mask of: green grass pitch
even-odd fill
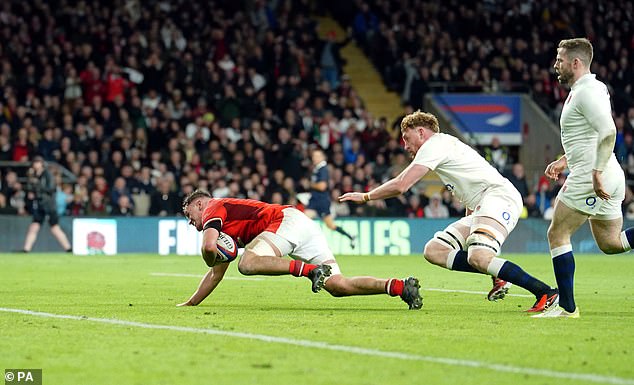
[[[531,319],[523,311],[534,303],[524,290],[514,287],[506,299],[497,303],[487,302],[483,295],[468,292],[487,292],[491,284],[487,276],[452,272],[428,264],[421,256],[339,256],[339,262],[344,274],[389,277],[418,276],[423,286],[424,306],[421,311],[409,311],[401,299],[384,296],[333,298],[326,293],[312,294],[307,279],[290,277],[242,277],[233,265],[216,291],[198,307],[178,308],[174,305],[189,298],[205,269],[201,258],[151,255],[79,256],[56,254],[1,254],[0,259],[0,366],[4,368],[43,368],[43,384],[451,384],[634,384],[634,260],[631,256],[577,255],[576,293],[581,319]],[[554,285],[550,256],[544,255],[506,255],[532,274]],[[15,313],[16,309],[39,313]]]

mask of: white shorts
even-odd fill
[[[513,185],[507,181],[507,185],[503,187],[498,187],[485,190],[481,199],[470,216],[463,218],[464,219],[472,217],[487,217],[495,219],[504,227],[509,235],[516,225],[523,207],[523,201],[521,195]],[[468,226],[471,227],[471,222]]]
[[[257,237],[245,247],[250,248],[260,255],[275,255],[273,250],[260,250],[260,248],[271,247],[265,242],[258,242],[261,237],[272,243],[280,251],[283,256],[287,255],[294,259],[313,264],[322,264],[327,263],[331,268],[331,275],[342,274],[333,254],[328,245],[327,241],[320,228],[316,223],[300,211],[294,208],[287,208],[283,210],[284,217],[279,227],[275,233],[266,231],[257,236]]]
[[[597,219],[604,220],[610,220],[622,217],[622,202],[625,198],[625,178],[622,170],[620,168],[607,170],[603,174],[602,182],[606,191],[610,194],[611,198],[607,200],[603,200],[597,197],[591,181],[586,178],[580,182],[576,181],[577,178],[569,177],[560,191],[557,198],[565,204],[568,208],[574,209]]]

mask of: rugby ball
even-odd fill
[[[230,236],[225,233],[221,232],[220,233],[216,243],[218,253],[217,251],[216,263],[230,262],[236,259],[238,255],[238,246],[235,240]]]

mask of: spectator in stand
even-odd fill
[[[120,195],[117,200],[113,205],[111,209],[110,215],[115,216],[134,216],[134,210],[133,203],[128,195]]]
[[[120,176],[115,179],[114,183],[110,192],[110,200],[113,212],[116,209],[120,201],[121,196],[127,196],[126,205],[133,209],[133,202],[131,194],[124,177]]]
[[[71,202],[67,205],[66,210],[66,215],[71,216],[82,216],[86,215],[87,211],[87,202],[88,198],[86,189],[79,187],[73,194]]]
[[[348,34],[344,40],[340,42],[337,42],[336,31],[329,31],[326,36],[326,40],[319,40],[317,49],[323,80],[327,81],[333,89],[338,88],[340,81],[340,75],[342,72],[345,61],[341,56],[340,50],[348,44],[352,39],[352,30],[348,29]]]
[[[542,217],[542,212],[539,207],[537,203],[536,194],[529,194],[524,201],[524,206],[523,211],[520,217],[523,218],[538,218]]]
[[[97,190],[90,191],[90,198],[87,204],[86,209],[86,215],[92,217],[97,217],[106,216],[110,213],[106,203],[104,195],[101,191]]]
[[[161,177],[157,183],[157,189],[151,196],[149,214],[153,216],[175,216],[181,214],[180,202],[178,194],[171,190],[172,183],[169,177]]]
[[[0,215],[16,215],[18,214],[18,210],[14,207],[8,204],[6,196],[2,193],[0,191]]]
[[[432,194],[428,204],[424,208],[424,216],[427,218],[449,218],[449,211],[447,207],[442,203],[442,199],[441,194],[437,192]]]
[[[515,187],[520,193],[525,200],[529,194],[529,190],[524,171],[524,166],[520,163],[515,163],[512,167],[511,173],[507,174],[506,177]]]
[[[493,137],[490,145],[483,148],[483,157],[502,174],[505,174],[507,165],[510,161],[509,156],[509,149],[505,146],[501,146],[499,138]]]
[[[375,35],[378,31],[379,27],[379,21],[377,17],[370,8],[367,2],[362,2],[358,13],[354,16],[353,25],[353,34],[356,40],[365,51],[369,48],[373,42]]]
[[[294,177],[296,191],[307,165],[300,161],[308,158],[307,145],[319,140],[333,153],[333,163],[342,168],[333,188],[345,189],[341,181],[350,179],[350,188],[362,180],[344,166],[343,152],[334,151],[343,144],[342,130],[355,125],[355,136],[361,140],[366,156],[356,156],[356,169],[375,161],[372,176],[375,184],[391,176],[385,166],[399,163],[398,142],[385,128],[385,118],[370,115],[342,71],[336,38],[318,39],[316,25],[301,2],[248,3],[244,12],[227,12],[218,3],[182,3],[178,14],[140,2],[138,23],[128,24],[126,6],[115,2],[96,5],[90,0],[82,10],[83,23],[65,23],[78,15],[73,7],[56,7],[58,0],[4,9],[2,25],[8,30],[20,29],[20,36],[4,47],[0,74],[0,160],[24,159],[39,150],[77,174],[86,166],[96,171],[103,164],[110,165],[114,152],[121,152],[122,162],[86,179],[106,176],[108,185],[123,172],[122,165],[131,164],[135,176],[142,174],[142,188],[128,182],[130,190],[151,194],[157,179],[167,170],[185,175],[193,168],[199,176],[198,184],[215,186],[218,176],[237,183],[239,195],[249,193],[243,182],[251,177],[244,167],[262,175],[261,183],[252,183],[256,190],[263,190],[274,169],[283,168],[286,176]],[[394,3],[371,0],[351,4],[342,24],[350,27],[391,88],[406,96],[405,102],[419,104],[424,93],[438,90],[440,80],[464,82],[471,90],[481,86],[482,91],[517,90],[520,83],[535,85],[533,96],[555,119],[568,94],[549,74],[551,48],[545,35],[553,32],[553,21],[543,22],[540,15],[548,8],[562,3],[533,4],[532,12],[519,14],[515,8],[504,12],[502,5],[478,8],[477,12],[446,2],[432,8],[417,0],[402,10]],[[597,33],[596,71],[612,91],[616,118],[623,117],[623,136],[632,132],[632,80],[631,51],[627,37],[632,35],[632,24],[623,25],[616,14],[587,0],[580,3],[592,12],[573,18],[566,7],[559,7],[563,16],[571,19],[570,26],[591,35],[601,17],[604,25],[622,25],[610,39]],[[291,134],[291,153],[298,162],[280,162],[275,149],[285,148],[283,127]],[[393,215],[405,215],[403,202],[395,201],[376,208],[378,213],[389,205]],[[324,80],[333,76],[331,54],[335,60],[339,88]],[[23,190],[7,199],[23,207]],[[265,167],[256,168],[261,161],[250,161],[259,153],[266,154]],[[30,20],[37,15],[42,25],[17,24],[19,20]],[[184,189],[179,183],[193,183],[177,176],[173,190]],[[174,139],[176,144],[162,160],[160,155]],[[159,28],[142,20],[163,19]],[[187,14],[204,14],[209,17],[182,19]],[[439,26],[432,28],[422,20],[438,20]],[[174,151],[181,153],[181,158],[167,162]],[[37,59],[25,53],[37,46]],[[240,25],[241,33],[233,33],[229,25]],[[442,87],[453,90],[462,87],[444,83]],[[351,206],[355,216],[366,209]],[[244,160],[233,163],[239,150]],[[535,24],[545,26],[528,34]],[[198,117],[205,123],[198,131]],[[281,194],[290,202],[292,194]],[[505,33],[509,39],[495,39]],[[209,151],[217,141],[217,151]],[[195,161],[192,153],[201,154]],[[333,7],[336,18],[339,7]]]
[[[411,194],[408,199],[408,205],[406,209],[407,216],[410,218],[423,218],[425,215],[424,208],[421,204],[421,197],[417,194]]]

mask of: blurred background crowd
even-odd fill
[[[381,0],[315,3],[307,0],[287,1],[103,1],[36,0],[31,2],[3,1],[0,7],[0,163],[0,213],[28,215],[30,204],[23,166],[40,154],[57,177],[57,205],[60,215],[79,216],[134,215],[179,215],[182,197],[197,188],[209,189],[215,197],[243,197],[303,207],[297,194],[310,191],[310,151],[319,145],[328,156],[333,199],[345,192],[367,190],[398,173],[410,162],[400,143],[399,123],[368,112],[344,71],[340,48],[355,41],[372,60],[388,88],[401,94],[404,114],[421,107],[424,94],[437,91],[526,92],[556,121],[568,91],[558,85],[551,68],[559,39],[587,35],[595,45],[594,73],[611,88],[618,136],[615,151],[629,179],[634,179],[634,89],[634,25],[632,3],[551,0],[526,2],[485,0],[471,7],[460,1],[431,2]],[[361,206],[333,202],[332,210],[337,215],[433,217],[463,216],[464,209],[447,190],[427,195],[423,183],[405,196]],[[480,149],[485,157],[517,186],[525,200],[525,217],[549,217],[551,201],[565,181],[527,178],[514,150],[494,142]],[[346,28],[346,37],[330,32],[320,38],[312,15],[327,10]],[[623,207],[629,213],[631,192]]]

